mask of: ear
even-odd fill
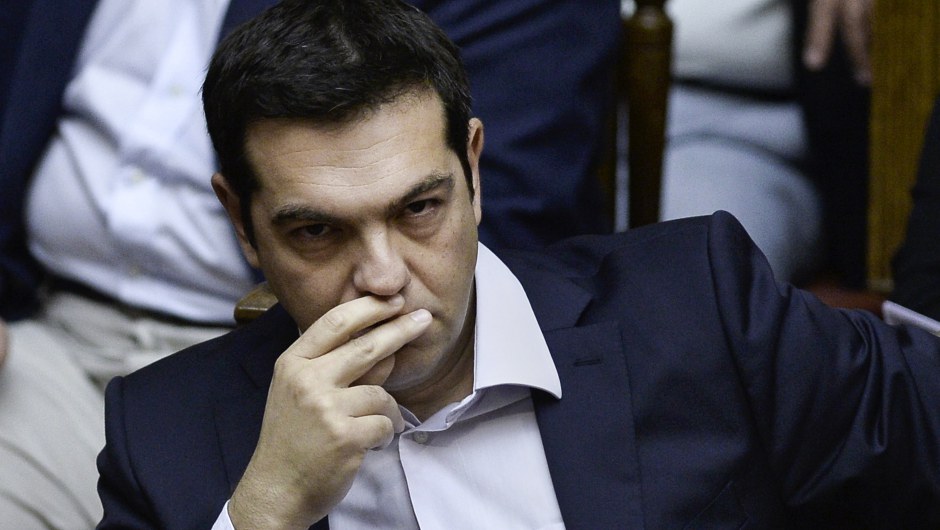
[[[235,230],[242,251],[250,265],[256,268],[260,268],[257,250],[251,243],[248,237],[242,216],[241,201],[237,193],[232,189],[227,180],[221,173],[215,173],[211,179],[211,185],[218,199],[225,209]]]
[[[484,135],[483,124],[478,118],[472,118],[469,122],[469,128],[467,150],[467,155],[472,175],[473,195],[473,204],[476,222],[478,226],[482,218],[481,199],[481,189],[479,167],[479,161],[483,150],[484,142]]]

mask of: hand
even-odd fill
[[[2,368],[5,359],[8,352],[9,342],[7,330],[7,326],[4,320],[0,318],[0,368]]]
[[[814,71],[823,68],[830,58],[831,52],[837,32],[841,34],[853,66],[855,80],[861,85],[870,85],[871,79],[870,47],[872,0],[810,0],[808,25],[805,45],[803,53],[803,61],[807,68]]]
[[[370,296],[339,305],[317,320],[276,362],[258,443],[254,453],[229,503],[229,514],[235,528],[306,528],[327,514],[348,492],[367,450],[385,446],[405,427],[397,403],[380,385],[388,376],[394,364],[393,353],[423,333],[432,320],[426,309],[398,316],[404,303],[400,294],[385,300]]]

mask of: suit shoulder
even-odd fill
[[[709,247],[725,248],[731,241],[750,242],[749,238],[740,223],[730,213],[719,211],[709,216],[692,217],[662,222],[614,234],[581,236],[560,241],[538,252],[508,252],[499,254],[513,269],[524,268],[560,273],[570,276],[593,276],[606,266],[615,264],[618,269],[653,266],[657,267],[675,265],[697,258],[707,259],[712,252]]]

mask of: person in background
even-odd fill
[[[795,93],[802,106],[808,150],[807,171],[819,190],[823,216],[822,222],[824,242],[818,277],[830,276],[847,290],[865,290],[866,286],[868,185],[869,181],[869,118],[871,70],[870,55],[872,0],[791,0],[795,23],[794,29]]]
[[[455,46],[426,15],[397,0],[286,0],[227,37],[211,60],[203,91],[208,127],[221,164],[212,184],[232,222],[248,262],[261,267],[280,303],[242,328],[112,380],[106,398],[107,443],[98,460],[104,516],[99,528],[620,528],[935,528],[940,522],[940,378],[940,338],[910,327],[890,327],[869,312],[831,309],[810,294],[776,281],[763,255],[729,213],[650,225],[616,235],[571,237],[540,251],[492,251],[478,241],[477,227],[482,217],[484,122],[470,113],[470,89]]]
[[[94,459],[102,444],[103,387],[111,377],[136,369],[183,346],[221,334],[232,327],[232,304],[259,279],[240,255],[236,241],[206,181],[216,166],[199,103],[199,79],[222,31],[240,21],[224,2],[103,0],[99,2],[23,2],[15,13],[18,36],[0,33],[1,49],[14,37],[19,43],[4,75],[8,95],[0,103],[0,321],[8,339],[0,347],[6,359],[0,370],[0,522],[11,528],[89,528],[100,515]]]
[[[736,215],[767,256],[780,280],[801,282],[828,265],[827,246],[846,247],[844,228],[830,229],[829,211],[836,208],[829,195],[844,195],[832,191],[831,182],[840,178],[843,158],[864,164],[864,153],[846,151],[837,156],[819,155],[831,139],[808,132],[807,123],[816,130],[820,117],[811,115],[805,95],[825,88],[828,98],[839,99],[837,86],[828,81],[806,83],[809,70],[827,69],[842,59],[842,40],[854,45],[868,31],[866,13],[853,12],[867,3],[859,0],[817,0],[810,3],[810,28],[790,0],[733,0],[718,3],[701,0],[671,0],[666,5],[675,23],[674,82],[669,103],[668,141],[664,164],[662,218],[673,219],[725,209]],[[867,84],[867,43],[863,43],[857,82]],[[853,125],[865,113],[839,114]],[[823,126],[837,130],[841,125],[822,121]],[[851,205],[864,211],[864,198]],[[844,227],[846,216],[836,213]]]
[[[129,372],[180,348],[230,330],[234,302],[260,279],[240,255],[235,237],[208,183],[216,165],[200,106],[199,91],[204,69],[221,35],[272,4],[274,0],[107,0],[51,3],[26,0],[4,9],[0,19],[0,153],[0,360],[6,358],[0,371],[0,521],[14,528],[50,527],[71,529],[91,526],[100,516],[94,459],[102,443],[103,386],[111,377]],[[607,104],[610,74],[619,34],[616,0],[515,0],[502,2],[414,0],[440,22],[464,50],[476,94],[475,111],[496,116],[490,127],[501,132],[482,163],[493,176],[483,194],[489,205],[483,236],[494,245],[536,246],[567,235],[606,230],[594,173]]]

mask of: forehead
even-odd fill
[[[456,157],[446,144],[443,107],[438,96],[432,92],[406,95],[366,113],[355,121],[339,125],[321,125],[298,119],[267,119],[252,125],[247,131],[246,152],[258,178],[262,192],[273,193],[299,185],[353,189],[381,184],[391,186],[397,182],[425,176],[430,173],[443,173]]]

